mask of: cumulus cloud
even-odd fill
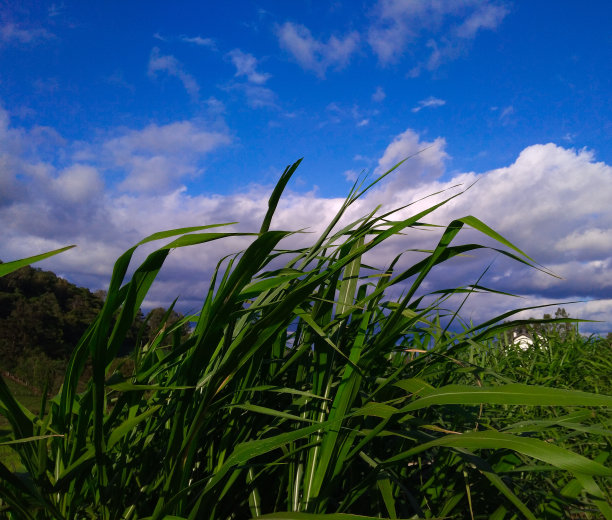
[[[431,142],[422,141],[418,133],[410,128],[396,136],[387,147],[378,162],[375,173],[381,175],[408,157],[413,157],[401,165],[389,184],[392,189],[397,189],[398,185],[420,184],[426,180],[434,180],[444,174],[444,164],[448,156],[445,151],[446,141],[442,138],[437,138]]]
[[[489,172],[480,176],[482,180],[470,190],[470,197],[478,198],[478,208],[483,217],[492,221],[497,229],[531,251],[540,262],[547,263],[559,262],[560,254],[567,261],[578,259],[577,249],[570,246],[572,240],[582,238],[583,247],[579,253],[593,260],[601,260],[602,249],[612,244],[605,241],[612,226],[612,212],[609,208],[609,202],[612,191],[612,167],[596,161],[592,151],[567,149],[551,143],[544,145],[534,145],[526,148],[512,165]],[[605,242],[598,244],[594,239],[597,235]]]
[[[150,76],[155,77],[159,72],[163,72],[180,80],[183,86],[193,100],[197,100],[199,93],[199,86],[194,77],[185,71],[182,64],[172,55],[162,55],[158,47],[154,47],[151,53],[148,66],[148,72]]]
[[[587,299],[581,306],[565,306],[572,316],[604,320],[602,324],[583,325],[581,330],[608,331],[612,322],[612,219],[612,166],[598,161],[592,151],[566,148],[553,144],[527,146],[511,165],[481,173],[468,172],[449,175],[444,166],[447,159],[444,139],[424,140],[416,131],[409,129],[393,137],[381,154],[374,174],[379,174],[409,154],[428,148],[410,159],[351,209],[347,218],[355,219],[383,203],[383,210],[415,203],[393,217],[397,219],[416,213],[457,192],[456,184],[472,187],[425,219],[428,223],[447,225],[452,219],[474,214],[562,278],[554,278],[492,252],[457,258],[433,271],[426,285],[428,290],[474,283],[491,260],[494,265],[480,283],[524,297],[517,302],[493,295],[471,298],[464,308],[466,318],[481,320],[514,307]],[[138,160],[163,162],[179,157],[191,157],[181,166],[187,174],[198,169],[199,152],[229,143],[229,136],[206,129],[203,124],[186,121],[121,132],[59,168],[35,155],[28,143],[36,138],[31,131],[13,127],[0,109],[0,182],[9,187],[0,205],[0,258],[7,261],[76,242],[80,247],[40,265],[64,274],[70,279],[97,289],[107,284],[114,260],[121,252],[151,232],[177,227],[238,221],[239,225],[221,230],[257,231],[266,210],[270,187],[252,186],[243,192],[225,195],[193,194],[173,178],[163,190],[125,191],[105,177],[113,167],[126,169],[135,182],[142,178],[133,172],[139,167]],[[165,303],[180,294],[183,310],[196,310],[206,290],[212,267],[221,256],[244,249],[253,238],[229,238],[217,243],[174,252],[153,288],[149,304]],[[282,198],[272,227],[293,230],[308,227],[314,233],[293,236],[292,245],[302,246],[314,241],[318,233],[339,207],[343,199],[325,198],[313,193],[289,192]],[[441,234],[439,228],[409,231],[373,253],[367,263],[384,269],[399,251],[431,248]],[[468,229],[457,237],[458,242],[486,242],[482,235]],[[399,266],[408,266],[423,254],[409,251]],[[419,202],[424,196],[442,191],[441,195]],[[355,178],[356,171],[346,171],[346,178]],[[537,317],[545,310],[526,312]]]
[[[573,232],[560,239],[555,246],[555,249],[566,254],[576,254],[579,260],[582,257],[588,258],[599,254],[604,258],[609,254],[612,243],[612,228],[603,229],[598,227],[591,228]]]
[[[318,76],[323,77],[329,67],[341,68],[347,65],[351,57],[358,48],[360,38],[357,32],[352,32],[341,38],[332,35],[326,43],[313,37],[309,29],[303,25],[286,22],[277,29],[277,34],[281,47],[290,53],[303,69],[315,72]]]
[[[53,132],[41,132],[36,128],[29,130],[0,125],[0,221],[6,224],[1,231],[2,239],[7,241],[1,254],[3,260],[27,255],[21,255],[25,250],[43,246],[59,247],[58,244],[79,237],[83,238],[90,234],[110,238],[104,225],[104,184],[96,168],[84,163],[75,162],[62,170],[43,159],[47,146],[33,146],[33,142],[39,144],[45,139],[52,144],[58,143]],[[51,146],[57,158],[65,149],[61,146]],[[7,121],[6,113],[0,109],[0,121]]]
[[[245,76],[249,82],[256,84],[264,84],[271,76],[270,74],[257,71],[257,59],[251,54],[242,52],[240,49],[234,49],[228,53],[228,56],[236,68],[235,77]]]
[[[203,157],[217,147],[231,142],[226,133],[206,129],[203,123],[186,121],[165,125],[150,125],[141,130],[121,131],[118,136],[83,147],[82,142],[54,148],[56,155],[47,161],[33,151],[32,142],[39,143],[45,138],[57,142],[52,133],[10,127],[6,112],[0,109],[0,220],[8,223],[0,231],[0,257],[5,261],[60,247],[69,243],[78,243],[79,249],[63,256],[53,268],[92,288],[102,287],[109,274],[112,263],[122,251],[141,238],[149,227],[143,223],[148,219],[161,229],[170,227],[178,221],[200,222],[201,214],[177,211],[173,201],[189,206],[185,201],[184,188],[177,187],[183,176],[201,172]],[[127,176],[121,182],[105,182],[105,176],[112,180],[118,171],[127,171]],[[145,172],[144,165],[157,163],[165,166]],[[68,160],[69,166],[57,168],[54,163]]]
[[[410,45],[423,39],[431,50],[429,59],[412,70],[415,75],[422,66],[432,70],[439,66],[443,59],[455,57],[462,42],[473,40],[479,31],[496,29],[508,12],[507,8],[502,4],[478,0],[465,0],[454,2],[432,2],[428,0],[415,0],[408,2],[404,0],[379,0],[372,11],[373,21],[368,32],[368,42],[381,63],[385,65],[399,61]],[[436,43],[437,38],[442,41],[443,45]]]
[[[215,149],[230,143],[230,137],[225,133],[218,131],[212,131],[190,121],[182,121],[160,126],[152,124],[141,130],[131,130],[118,137],[111,138],[102,145],[107,155],[110,167],[124,170],[128,174],[119,186],[123,190],[138,192],[164,192],[177,186],[186,177],[195,177],[203,172],[200,162],[203,156]]]
[[[91,199],[98,196],[103,193],[104,185],[97,169],[89,165],[75,164],[58,173],[60,174],[53,180],[53,187],[59,198],[72,203],[86,203]]]
[[[412,109],[412,113],[416,113],[425,108],[433,108],[445,105],[447,101],[431,96],[427,98],[418,102],[418,105]]]
[[[612,290],[612,244],[609,239],[609,231],[612,227],[612,214],[608,202],[612,194],[612,167],[596,161],[592,153],[586,150],[566,149],[553,144],[531,146],[522,151],[514,163],[506,167],[479,174],[460,174],[445,182],[437,182],[424,185],[427,190],[447,189],[459,182],[466,186],[478,180],[467,192],[440,209],[433,222],[441,225],[464,215],[474,214],[561,278],[556,278],[507,260],[503,257],[496,258],[494,268],[485,283],[499,289],[524,296],[521,306],[535,302],[556,302],[580,300],[607,299]],[[454,263],[455,268],[437,276],[437,284],[451,286],[454,277],[475,281],[485,266],[471,259],[463,259]],[[407,191],[395,190],[395,205],[404,200],[414,200],[421,189]],[[468,241],[483,241],[475,232],[467,232],[462,239]],[[589,326],[593,330],[608,330],[612,316],[607,316],[606,324]],[[480,307],[473,303],[473,310],[481,315],[486,314],[486,304]],[[582,312],[589,312],[584,305],[576,307]],[[417,242],[416,248],[425,244]],[[579,314],[586,319],[589,314]]]

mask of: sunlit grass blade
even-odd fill
[[[463,385],[449,385],[434,389],[424,387],[420,389],[413,388],[414,393],[418,394],[420,398],[405,406],[399,411],[410,412],[434,405],[458,404],[465,405],[493,404],[504,405],[593,406],[603,406],[612,407],[612,396],[521,384],[518,383],[492,387],[478,387]]]
[[[23,267],[50,257],[76,247],[76,245],[71,245],[62,248],[37,255],[23,259],[2,263],[0,263],[0,277],[4,276],[19,269]]]
[[[470,432],[453,435],[447,435],[441,438],[423,444],[418,447],[395,456],[385,461],[386,465],[407,458],[432,447],[442,446],[473,449],[498,449],[502,447],[516,451],[578,475],[605,476],[612,476],[612,469],[573,452],[546,442],[534,438],[520,437],[500,432],[489,431],[485,432]]]

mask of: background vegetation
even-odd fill
[[[103,307],[72,353],[59,394],[43,398],[37,416],[20,404],[4,380],[0,379],[0,410],[11,424],[1,443],[19,456],[18,471],[0,463],[2,511],[9,518],[286,518],[445,518],[610,518],[610,384],[606,377],[612,362],[608,343],[562,329],[570,317],[546,318],[531,323],[547,333],[526,353],[504,340],[504,332],[528,323],[508,320],[517,310],[456,332],[449,325],[449,299],[490,291],[476,283],[423,295],[423,280],[457,256],[484,248],[480,244],[454,245],[454,238],[467,225],[499,243],[499,253],[535,267],[528,256],[471,215],[455,220],[442,230],[436,247],[406,270],[397,270],[399,256],[380,270],[362,263],[363,255],[390,238],[426,224],[426,217],[450,198],[408,218],[395,220],[395,212],[369,214],[349,224],[338,224],[347,208],[372,185],[356,184],[331,224],[309,248],[288,251],[279,244],[292,232],[270,230],[274,209],[298,162],[286,170],[271,197],[265,219],[247,250],[219,262],[199,313],[170,322],[171,309],[162,316],[153,334],[141,334],[128,366],[119,356],[142,302],[171,249],[220,240],[238,233],[209,231],[218,225],[159,232],[141,241],[118,259]],[[163,239],[173,239],[149,255],[128,280],[124,279],[133,253],[140,244]],[[78,388],[89,363],[92,372],[83,389]],[[389,299],[389,290],[402,287],[400,299]],[[187,322],[196,327],[185,335]]]
[[[75,286],[52,272],[24,266],[0,278],[0,371],[27,385],[34,394],[40,394],[47,384],[52,394],[58,391],[63,379],[68,360],[83,334],[95,319],[102,308],[106,295],[104,289],[92,292],[85,288]],[[140,333],[142,341],[150,341],[158,329],[167,310],[161,307],[152,309],[146,316],[138,311],[118,353],[123,356],[134,350]],[[168,324],[172,324],[184,317],[173,310],[166,319]],[[183,334],[187,334],[190,328],[184,324]]]

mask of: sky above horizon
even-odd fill
[[[276,229],[323,229],[362,170],[378,176],[407,156],[418,153],[355,206],[355,217],[380,204],[390,209],[460,184],[471,189],[439,210],[431,221],[442,225],[467,214],[477,216],[561,278],[555,278],[487,253],[434,271],[428,289],[474,283],[492,260],[482,284],[523,296],[518,300],[489,295],[472,299],[463,309],[465,319],[478,321],[518,306],[554,304],[525,314],[539,316],[563,303],[571,316],[600,321],[581,325],[582,332],[612,332],[612,61],[611,3],[597,0],[588,4],[490,0],[397,0],[314,2],[167,2],[0,2],[0,258],[5,262],[75,243],[79,247],[37,265],[93,290],[107,287],[115,258],[146,235],[164,229],[238,220],[237,230],[257,230],[267,207],[267,196],[286,165],[304,157],[273,222]],[[182,311],[197,311],[218,257],[245,248],[247,240],[238,239],[173,254],[144,306],[167,305],[177,296]],[[383,269],[400,249],[431,247],[433,235],[418,233],[381,249],[370,260]],[[462,240],[480,240],[468,231]],[[306,234],[296,244],[308,243]]]

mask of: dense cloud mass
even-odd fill
[[[7,261],[74,243],[80,247],[45,262],[43,267],[95,290],[107,286],[114,261],[123,251],[148,234],[170,228],[216,223],[239,222],[220,231],[257,231],[266,210],[271,186],[251,186],[247,191],[226,195],[191,194],[186,184],[191,176],[204,174],[205,156],[232,141],[226,133],[208,128],[202,121],[182,121],[163,126],[150,125],[142,129],[121,130],[100,143],[66,143],[52,130],[13,128],[6,112],[0,110],[0,259]],[[449,178],[444,169],[447,156],[443,137],[426,143],[415,130],[408,129],[394,138],[382,152],[374,173],[379,176],[406,156],[414,155],[354,206],[346,218],[357,218],[381,204],[386,210],[415,202],[396,217],[418,212],[468,187],[467,191],[440,208],[425,220],[442,226],[457,218],[474,214],[555,274],[558,278],[491,253],[456,260],[434,272],[427,286],[432,289],[474,283],[492,260],[494,264],[480,283],[524,297],[519,301],[497,296],[475,297],[463,307],[467,319],[479,320],[514,307],[587,299],[583,304],[567,307],[571,315],[604,322],[584,325],[582,330],[607,332],[612,322],[612,210],[612,166],[597,161],[591,151],[568,149],[552,143],[526,147],[511,165],[484,173],[458,173]],[[196,310],[219,258],[245,248],[253,238],[238,237],[173,253],[147,301],[148,308],[166,304],[180,294],[183,310]],[[278,229],[308,229],[290,239],[291,246],[311,243],[343,201],[290,190],[282,199],[272,226]],[[384,268],[399,251],[432,247],[440,232],[414,231],[372,253],[367,263]],[[493,243],[468,229],[457,240]],[[63,158],[48,155],[49,141],[62,142]],[[539,316],[545,310],[524,313]],[[421,199],[435,192],[443,192],[431,198]],[[405,263],[417,257],[406,255]]]

